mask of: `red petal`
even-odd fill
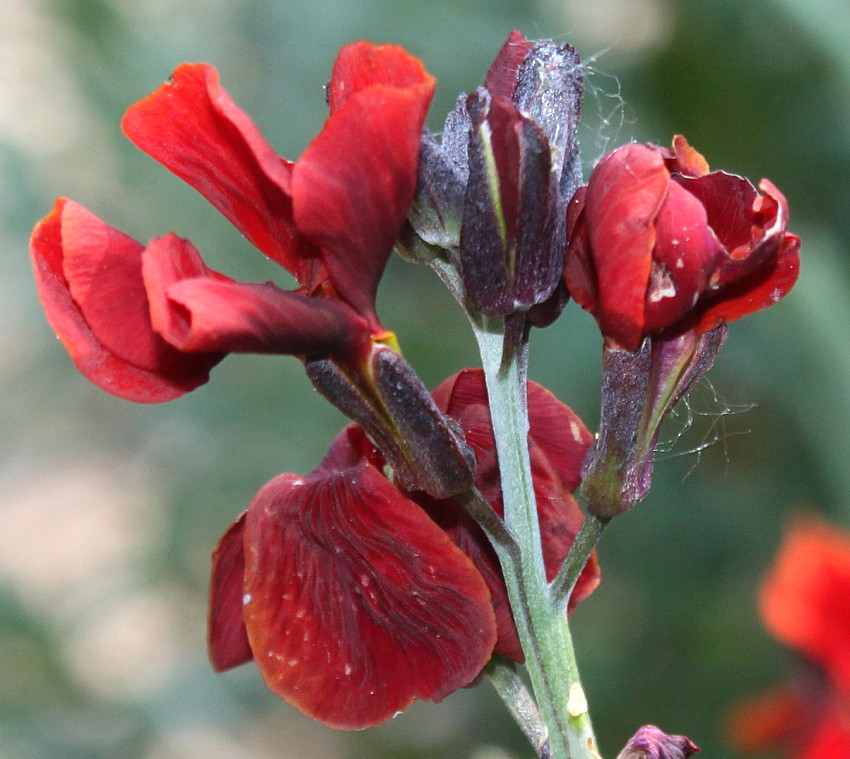
[[[850,538],[847,534],[812,519],[796,524],[786,537],[775,563],[762,588],[760,600],[761,615],[766,626],[780,641],[804,654],[822,666],[839,686],[850,694],[850,556]]]
[[[836,701],[822,717],[809,737],[804,747],[795,755],[795,759],[843,759],[850,756],[850,716],[847,705]]]
[[[276,693],[312,717],[336,728],[355,729],[380,724],[416,699],[438,700],[474,679],[490,656],[496,635],[488,591],[479,573],[433,522],[371,466],[363,464],[355,469],[303,479],[293,475],[281,475],[262,489],[249,508],[246,529],[246,620],[251,646],[266,683]]]
[[[220,672],[241,664],[253,658],[243,617],[243,609],[245,560],[243,540],[246,513],[244,513],[225,532],[212,556],[212,570],[210,588],[210,603],[208,623],[208,644],[209,656],[215,670]]]
[[[379,280],[411,203],[416,183],[420,134],[433,89],[433,79],[426,83],[407,89],[373,85],[354,94],[328,119],[323,130],[311,143],[296,164],[292,179],[295,219],[299,229],[322,249],[322,255],[337,293],[356,310],[371,320],[373,329],[381,328],[374,314],[374,300]]]
[[[510,100],[514,93],[519,68],[533,47],[533,43],[525,38],[521,32],[513,30],[506,41],[500,49],[489,69],[485,78],[484,86],[492,96],[500,96]]]
[[[528,382],[527,389],[530,425],[530,439],[537,445],[558,474],[567,491],[572,492],[580,485],[582,465],[593,436],[575,412],[559,400],[549,391],[537,383]],[[468,407],[476,405],[488,406],[485,376],[481,369],[465,369],[444,381],[433,392],[434,401],[443,412],[456,419],[460,419]],[[495,443],[489,446],[479,445],[480,452],[492,451],[495,466]]]
[[[597,280],[598,298],[596,316],[603,334],[627,350],[637,350],[644,335],[644,304],[650,276],[652,251],[656,240],[654,222],[667,192],[670,177],[659,149],[643,145],[631,144],[610,153],[598,164],[591,175],[585,198],[584,219]]]
[[[48,320],[68,350],[81,373],[104,390],[125,399],[137,402],[161,402],[177,398],[207,381],[210,369],[222,358],[218,355],[186,356],[173,349],[152,331],[141,271],[141,244],[106,225],[81,206],[66,199],[59,199],[51,213],[35,227],[31,241],[31,250],[37,286]]]
[[[758,194],[752,184],[745,178],[723,172],[714,172],[696,179],[684,178],[676,178],[676,183],[695,196],[704,207],[708,223],[721,243],[731,255],[733,261],[741,258],[741,253],[747,254],[754,243],[754,231],[760,239],[763,230],[753,230],[756,222],[753,206]]]
[[[699,200],[674,181],[668,185],[668,193],[655,220],[656,240],[651,268],[649,285],[646,295],[644,332],[651,333],[672,326],[689,314],[703,293],[718,256],[724,251],[708,224],[705,208]]]
[[[527,388],[530,425],[530,438],[539,448],[560,478],[566,492],[572,492],[577,489],[581,481],[581,469],[593,436],[575,412],[545,388],[533,382],[529,382]]]
[[[708,332],[723,322],[727,323],[775,304],[791,290],[799,275],[799,260],[800,238],[787,232],[782,238],[779,249],[774,258],[759,270],[738,282],[721,290],[716,301],[707,300],[697,328],[700,333]]]
[[[369,87],[380,85],[402,89],[425,87],[426,90],[433,91],[434,81],[421,62],[398,45],[377,45],[364,41],[359,41],[342,48],[336,59],[328,89],[328,101],[331,114],[337,111],[355,94]]]
[[[271,284],[251,284],[197,278],[176,282],[167,288],[169,315],[168,330],[162,334],[173,345],[186,352],[204,351],[241,352],[317,356],[348,354],[359,349],[369,338],[369,332],[364,321],[343,303],[284,291]]]
[[[586,226],[584,210],[587,186],[578,189],[567,209],[567,233],[568,245],[565,257],[564,282],[570,296],[584,309],[595,316],[599,311],[599,296],[596,272]]]
[[[295,234],[290,193],[291,165],[280,158],[262,136],[255,125],[220,86],[216,69],[204,64],[182,64],[173,73],[170,81],[128,109],[122,124],[126,136],[143,150],[197,190],[264,253],[301,279],[303,274],[304,259],[316,254]]]

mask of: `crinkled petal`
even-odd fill
[[[488,591],[479,573],[442,530],[374,468],[366,464],[333,474],[320,473],[306,480],[295,475],[281,475],[263,488],[249,507],[245,533],[246,579],[245,621],[255,659],[269,688],[308,715],[336,728],[355,729],[380,724],[416,699],[438,700],[473,680],[490,657],[495,639],[495,626]]]
[[[31,251],[38,290],[49,321],[70,353],[81,373],[104,390],[128,400],[139,402],[161,402],[177,398],[207,381],[210,369],[222,358],[222,354],[184,355],[167,344],[152,328],[141,268],[142,245],[107,225],[81,206],[67,199],[59,199],[51,213],[35,227],[31,242]]]
[[[212,351],[321,356],[329,355],[346,356],[357,352],[369,341],[369,331],[364,321],[350,308],[339,301],[317,298],[282,290],[271,284],[250,284],[201,278],[179,281],[169,286],[166,292],[170,315],[164,337],[173,345],[185,352]]]
[[[182,64],[173,73],[171,79],[150,95],[129,108],[122,123],[125,135],[140,148],[198,191],[264,253],[302,280],[305,260],[317,255],[295,232],[290,192],[291,164],[279,158],[251,120],[220,86],[217,71],[207,64]]]
[[[337,294],[372,323],[373,330],[380,326],[374,313],[374,302],[378,283],[413,198],[417,175],[420,133],[433,90],[433,79],[428,84],[402,89],[386,86],[372,86],[355,93],[329,118],[320,134],[312,141],[295,166],[292,179],[295,218],[298,228],[321,248],[323,259]]]
[[[246,513],[243,513],[223,535],[212,556],[212,569],[210,587],[210,603],[208,623],[208,644],[209,656],[215,670],[220,672],[241,664],[253,658],[243,617],[245,559],[244,554],[244,530]]]
[[[717,171],[697,178],[683,177],[674,177],[673,181],[693,195],[705,209],[707,222],[729,254],[730,261],[734,263],[749,258],[752,244],[763,235],[752,207],[759,195],[749,180],[733,174]]]
[[[407,89],[423,87],[433,90],[434,80],[424,67],[420,60],[411,55],[402,47],[395,45],[377,45],[364,41],[359,41],[342,48],[336,59],[328,89],[328,102],[331,114],[335,113],[341,107],[355,94],[369,87],[376,86],[386,86],[401,89]]]
[[[667,192],[669,176],[659,149],[633,143],[612,152],[602,159],[592,174],[584,199],[589,250],[605,252],[594,257],[593,263],[599,288],[594,315],[600,323],[603,334],[627,350],[637,350],[644,335],[644,304],[651,271],[651,254],[656,241],[655,220]],[[572,290],[569,266],[566,273],[567,286]]]
[[[649,285],[646,295],[644,333],[652,333],[675,324],[689,314],[703,293],[718,257],[724,251],[707,223],[706,210],[699,200],[675,182],[671,182],[655,223],[657,237],[652,260]]]
[[[800,238],[790,233],[784,233],[775,256],[763,267],[737,282],[722,289],[715,298],[708,298],[703,302],[701,315],[697,328],[702,333],[712,330],[722,322],[729,323],[749,314],[776,304],[789,292],[798,279],[799,273],[799,264]]]

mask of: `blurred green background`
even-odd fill
[[[224,85],[282,154],[294,159],[321,127],[325,112],[322,90],[338,47],[357,38],[400,42],[422,58],[440,82],[430,124],[438,129],[457,92],[476,87],[509,30],[574,43],[589,63],[582,147],[587,170],[604,151],[631,139],[662,142],[681,131],[717,167],[772,180],[790,197],[793,230],[803,236],[804,269],[799,285],[783,304],[734,325],[716,366],[667,428],[649,500],[611,526],[602,543],[603,586],[574,616],[579,657],[603,754],[610,759],[636,727],[648,722],[691,736],[714,759],[734,756],[722,738],[722,714],[736,700],[783,677],[789,656],[760,629],[753,598],[790,514],[812,510],[850,527],[850,472],[845,453],[850,436],[850,261],[846,252],[850,237],[850,5],[844,0],[689,0],[70,0],[0,0],[0,401],[0,759],[209,759],[529,757],[530,752],[487,685],[455,694],[439,705],[420,704],[381,728],[348,735],[314,724],[266,692],[252,664],[215,676],[205,658],[204,627],[208,558],[217,538],[262,484],[281,471],[310,472],[344,420],[314,393],[295,359],[236,356],[217,368],[209,385],[178,401],[157,407],[134,406],[106,395],[79,376],[47,325],[36,299],[26,252],[30,228],[64,194],[143,242],[171,229],[195,242],[211,266],[243,280],[287,280],[190,189],[133,147],[119,132],[123,108],[151,91],[184,59],[215,63]],[[476,359],[470,336],[458,312],[429,271],[394,259],[380,292],[380,312],[429,386]],[[600,341],[591,318],[572,305],[554,326],[534,335],[531,373],[596,426]]]

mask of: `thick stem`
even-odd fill
[[[508,552],[498,551],[517,629],[535,696],[549,733],[552,759],[599,759],[578,673],[566,613],[551,603],[543,559],[540,533],[527,440],[529,426],[527,410],[524,333],[517,329],[506,329],[502,319],[483,319],[481,325],[474,325],[483,363],[501,476],[505,527],[518,543],[517,559]]]

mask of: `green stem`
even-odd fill
[[[549,590],[551,602],[556,609],[565,611],[576,583],[609,520],[600,518],[588,511],[585,515],[579,531],[569,552],[560,570],[549,586]]]
[[[517,540],[518,554],[498,549],[513,614],[535,696],[548,731],[552,759],[599,759],[579,677],[566,614],[551,603],[544,565],[527,438],[529,428],[526,391],[526,356],[524,331],[495,318],[483,318],[480,324],[473,323],[482,358],[500,469],[504,508],[504,521],[507,531]]]
[[[529,691],[516,663],[504,657],[495,656],[484,671],[516,722],[520,727],[535,750],[539,759],[552,759],[547,727],[543,721],[537,704]]]

